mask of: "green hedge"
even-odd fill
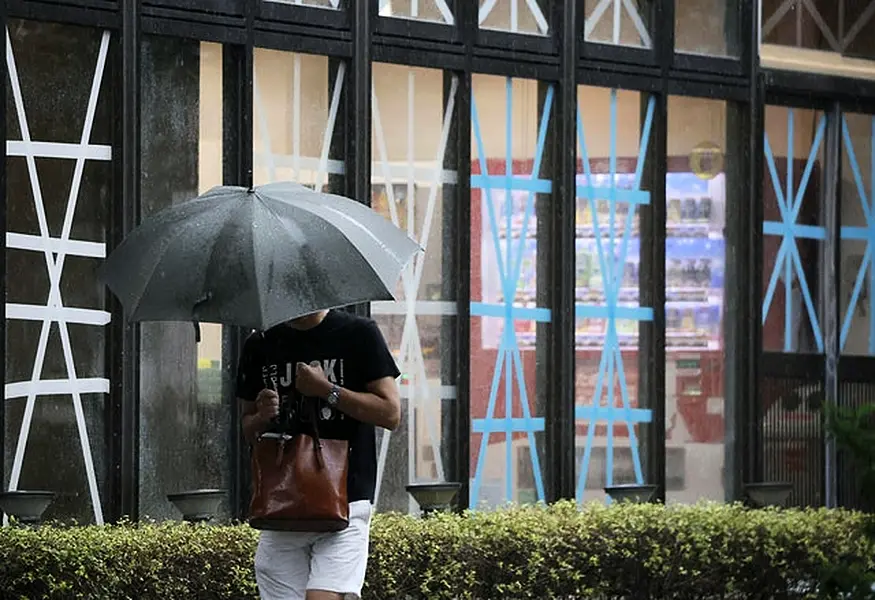
[[[666,508],[657,505],[589,506],[579,511],[572,502],[548,507],[530,507],[464,515],[443,515],[424,520],[398,515],[377,515],[372,526],[372,548],[365,598],[469,599],[564,598],[815,598],[811,584],[831,565],[856,562],[871,570],[875,565],[875,546],[862,534],[870,518],[858,513],[826,510],[753,511],[736,505],[705,505]],[[5,598],[169,599],[257,598],[251,564],[258,533],[245,526],[211,526],[168,523],[94,527],[7,528],[0,530],[0,594]]]

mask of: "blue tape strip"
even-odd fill
[[[653,411],[649,409],[633,408],[615,408],[611,413],[606,406],[579,406],[575,408],[575,419],[580,420],[584,420],[603,421],[612,416],[619,421],[631,424],[650,423],[653,419]]]
[[[867,197],[860,167],[858,161],[854,146],[849,130],[846,117],[843,114],[842,121],[842,134],[844,145],[844,150],[849,162],[858,194],[858,198],[867,224],[872,222],[871,213],[867,200],[866,202]],[[875,180],[872,184],[875,185]]]
[[[653,309],[648,307],[620,306],[618,300],[624,268],[629,252],[634,210],[628,210],[622,229],[619,252],[617,252],[616,210],[619,202],[632,206],[650,204],[650,192],[639,190],[652,128],[656,100],[650,97],[640,140],[633,189],[619,189],[616,185],[618,120],[618,91],[612,89],[610,99],[610,155],[609,160],[610,186],[594,186],[580,108],[577,117],[578,142],[586,182],[577,186],[577,197],[587,199],[593,219],[596,252],[603,277],[604,306],[575,305],[576,318],[603,318],[608,322],[596,380],[595,393],[590,406],[578,407],[575,413],[576,418],[606,420],[608,425],[605,469],[608,486],[614,481],[614,425],[624,421],[629,427],[636,481],[643,484],[643,472],[634,426],[635,422],[650,422],[653,412],[631,408],[627,382],[617,328],[617,320],[653,321]],[[590,464],[595,428],[589,426],[577,484],[577,501],[582,499]],[[607,200],[609,207],[607,240],[603,239],[596,200]],[[622,408],[617,407],[614,398],[618,384]],[[607,406],[601,406],[602,395],[607,385]]]
[[[814,308],[808,283],[803,270],[796,239],[826,240],[826,228],[801,224],[796,222],[825,133],[826,121],[825,115],[821,116],[798,189],[794,190],[793,166],[794,156],[794,109],[788,109],[787,176],[785,190],[781,184],[769,138],[766,133],[764,151],[766,160],[782,221],[763,221],[763,234],[783,237],[762,305],[762,323],[766,321],[782,270],[785,290],[784,333],[784,351],[790,352],[793,333],[793,310],[791,289],[794,275],[798,278],[800,290],[818,350],[823,353],[823,342],[821,328]]]
[[[872,244],[867,244],[855,281],[851,297],[847,307],[840,334],[840,349],[844,348],[856,308],[862,289],[863,282],[870,267],[870,263],[872,255]]]
[[[762,323],[765,323],[771,305],[777,288],[777,283],[780,277],[779,265],[784,264],[788,245],[788,238],[782,240],[777,253],[774,266],[762,305]]]
[[[536,420],[544,421],[541,419],[533,419],[530,411],[527,387],[524,385],[525,379],[519,347],[513,349],[513,359],[516,369],[517,380],[520,382],[520,395],[525,429],[527,433],[529,451],[533,472],[536,491],[536,496],[539,501],[545,501],[545,494],[539,455],[534,434],[536,430],[534,428]],[[507,448],[508,456],[511,452],[511,448]]]
[[[875,237],[875,232],[873,232],[874,228],[869,226],[865,227],[844,226],[840,228],[840,238],[843,240],[853,240],[871,242]]]
[[[548,180],[530,178],[522,176],[506,175],[490,175],[476,174],[471,176],[471,187],[475,189],[500,189],[518,191],[525,191],[533,193],[552,193],[552,181]]]
[[[511,306],[511,321],[524,321],[549,322],[552,320],[551,309],[539,308]],[[472,302],[470,305],[470,316],[501,318],[507,318],[507,304],[493,304],[478,302]]]
[[[875,199],[875,151],[871,152],[870,161],[871,201],[867,194],[860,167],[846,117],[842,116],[842,133],[845,153],[850,164],[856,187],[858,200],[866,222],[866,227],[856,227],[848,226],[840,228],[840,239],[845,240],[857,240],[866,242],[866,248],[857,273],[852,293],[844,317],[840,334],[840,349],[844,350],[865,280],[869,287],[868,301],[869,314],[868,351],[870,355],[875,354],[875,295],[875,265],[873,265],[873,248],[875,248]],[[871,122],[870,147],[875,150],[875,116]]]
[[[653,321],[654,317],[654,312],[652,308],[648,307],[624,306],[599,306],[580,304],[575,305],[575,314],[576,318],[599,318],[621,320],[629,320],[647,322]]]
[[[472,419],[472,432],[485,434],[498,433],[506,433],[508,428],[513,432],[540,432],[545,430],[545,419],[537,417],[535,418],[494,418]]]
[[[826,231],[825,227],[816,226],[793,223],[786,223],[771,221],[763,221],[763,233],[769,235],[781,236],[800,239],[805,239],[826,240]]]
[[[476,107],[476,101],[472,101],[472,127],[480,161],[481,174],[471,176],[471,187],[484,190],[489,214],[490,232],[499,267],[499,273],[504,301],[500,304],[471,302],[471,316],[503,318],[505,322],[494,369],[485,419],[473,419],[473,432],[483,434],[470,494],[471,505],[475,506],[479,497],[486,453],[490,433],[505,432],[505,500],[510,501],[513,496],[513,482],[512,478],[513,452],[512,435],[516,432],[527,432],[538,500],[543,500],[545,496],[542,474],[533,433],[544,430],[544,419],[532,417],[528,401],[528,395],[519,347],[513,323],[518,320],[551,322],[550,309],[514,306],[524,254],[527,250],[526,239],[523,235],[515,245],[511,235],[506,236],[503,250],[491,189],[504,189],[504,214],[506,231],[510,232],[513,213],[513,191],[529,192],[523,215],[522,231],[526,231],[534,212],[535,194],[552,192],[552,181],[514,174],[512,149],[513,129],[513,87],[511,78],[506,78],[506,139],[505,174],[490,176]],[[552,85],[548,90],[542,114],[532,171],[537,177],[543,157],[554,92]],[[504,372],[505,419],[494,418],[500,378]],[[523,419],[512,418],[514,381],[519,392]]]
[[[480,163],[481,172],[485,175],[488,175],[488,163],[485,154],[485,147],[483,142],[477,107],[476,98],[472,97],[472,128],[477,147],[478,158]],[[486,202],[491,232],[498,232],[498,227],[491,187],[488,176],[483,180],[484,186],[483,202]],[[500,278],[504,281],[507,271],[504,264],[503,255],[497,234],[492,234],[493,248],[496,258]]]

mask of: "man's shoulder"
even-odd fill
[[[377,328],[377,324],[373,319],[355,314],[351,312],[343,310],[332,310],[330,314],[334,329],[338,329],[342,328],[347,331],[362,331]]]

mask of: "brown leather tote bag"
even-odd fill
[[[294,435],[267,433],[259,437],[252,448],[252,494],[249,524],[256,529],[313,532],[333,532],[345,529],[349,523],[349,511],[347,484],[349,443],[345,440],[319,438],[315,401],[310,400],[312,434],[302,433]]]

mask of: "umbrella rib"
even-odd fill
[[[189,232],[190,227],[188,222],[175,229],[174,234],[170,236],[161,255],[153,264],[149,270],[148,277],[143,278],[144,285],[135,298],[137,298],[131,309],[131,318],[136,314],[144,297],[145,292],[148,288],[151,281],[158,267],[166,254],[167,249],[173,245],[180,237]]]
[[[332,213],[332,216],[340,217],[363,233],[367,237],[373,240],[387,251],[393,254],[396,259],[400,261],[400,258],[389,246],[382,242],[376,234],[363,224],[350,215],[337,208],[324,203],[317,202],[315,199],[306,198],[302,198],[302,202],[306,202],[318,208]],[[322,214],[317,210],[310,210],[302,205],[301,208],[322,220],[337,228],[336,224],[327,216]],[[338,197],[349,202],[356,202],[346,198]],[[401,267],[405,267],[408,260]]]
[[[389,284],[382,279],[369,260],[361,251],[356,244],[351,243],[347,235],[343,235],[350,243],[350,245],[361,258],[367,267],[375,277],[385,285],[390,294],[394,297],[394,293],[389,288]],[[343,216],[353,223],[361,228],[366,230],[373,239],[380,243],[378,238],[374,235],[361,224],[342,212],[322,204],[311,202],[312,204],[331,209],[334,212]],[[271,206],[264,202],[262,204],[278,221],[282,221],[283,217]],[[332,226],[331,221],[324,216],[317,213],[318,212],[308,210],[307,212]],[[279,229],[288,237],[289,233],[287,228],[283,227]],[[409,259],[399,266],[404,269],[409,261]],[[390,250],[385,244],[381,244],[385,249]],[[257,276],[257,269],[256,272],[256,285],[258,285]],[[390,283],[394,286],[398,281]],[[253,257],[254,255],[254,247],[253,249]],[[307,199],[308,203],[311,200]]]
[[[163,252],[154,262],[149,271],[148,277],[143,278],[143,284],[137,294],[136,299],[131,308],[129,319],[132,319],[136,314],[139,309],[141,303],[158,266],[161,262],[164,254]],[[175,242],[182,234],[182,230],[186,228],[179,228],[175,234],[171,236],[165,249]]]

